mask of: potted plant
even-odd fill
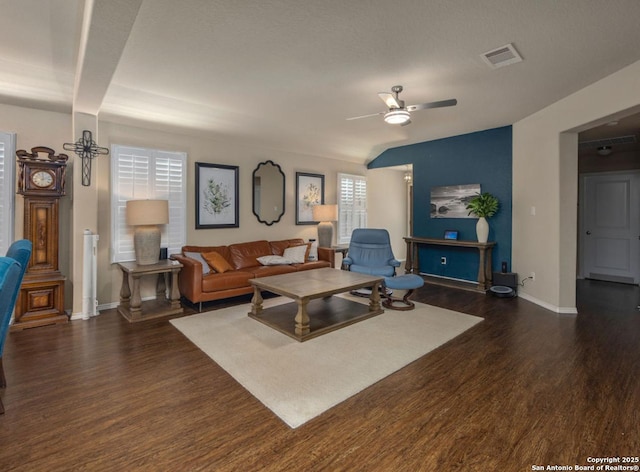
[[[487,243],[489,231],[489,226],[486,218],[494,216],[499,208],[499,200],[494,195],[485,192],[474,197],[467,204],[466,209],[470,210],[468,214],[471,215],[472,213],[479,218],[476,227],[477,236],[478,242]]]

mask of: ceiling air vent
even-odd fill
[[[628,136],[623,136],[587,141],[583,141],[579,142],[579,149],[594,148],[624,144],[634,144],[638,141],[635,135],[626,135]]]
[[[512,44],[509,44],[481,54],[482,59],[492,68],[495,69],[519,62],[523,60]]]

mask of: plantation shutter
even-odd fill
[[[0,132],[0,254],[6,254],[6,252],[13,241],[14,218],[15,168],[15,135],[6,133]]]
[[[127,200],[150,199],[163,199],[169,201],[169,224],[162,226],[161,246],[168,248],[168,255],[179,253],[186,242],[186,153],[181,153],[114,145],[112,149],[111,170],[112,192],[112,213],[111,262],[131,261],[135,259],[133,240],[133,228],[126,224],[126,204]]]
[[[349,244],[353,230],[357,228],[364,228],[367,226],[366,187],[366,177],[339,173],[338,178],[338,244]]]

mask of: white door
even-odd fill
[[[583,177],[582,195],[581,204],[583,208],[582,214],[581,235],[583,257],[582,271],[583,277],[618,282],[636,284],[640,282],[640,172],[587,175]]]

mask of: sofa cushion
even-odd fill
[[[202,253],[202,256],[209,265],[215,272],[220,273],[224,273],[232,269],[231,265],[227,261],[224,257],[217,252],[214,251],[210,252]]]
[[[290,239],[277,241],[273,241],[269,242],[272,254],[282,256],[285,249],[292,246],[296,246],[304,244],[304,240],[300,238],[293,238],[295,239]]]
[[[263,256],[272,254],[268,241],[264,240],[229,245],[229,251],[231,256],[230,261],[233,267],[237,270],[243,269],[249,267],[254,267],[260,265],[256,258]]]
[[[277,265],[273,266],[257,266],[253,268],[247,268],[242,270],[249,271],[253,272],[254,277],[257,278],[275,275],[285,274],[287,273],[296,272],[296,269],[291,265]]]
[[[291,264],[292,261],[282,256],[274,255],[269,255],[267,256],[262,256],[257,258],[257,260],[260,264],[264,266],[279,265]]]
[[[196,260],[201,263],[202,267],[202,271],[203,275],[206,275],[210,273],[210,268],[207,262],[205,261],[200,252],[184,252],[183,255],[192,259]]]
[[[183,246],[182,251],[184,255],[186,251],[187,252],[193,252],[202,253],[215,251],[222,255],[226,260],[230,262],[231,258],[228,246],[195,246]]]
[[[304,244],[302,245],[290,247],[284,250],[283,257],[287,258],[293,263],[303,263],[307,261],[310,248],[310,244]]]
[[[310,261],[303,264],[293,264],[293,267],[298,271],[314,269],[318,268],[331,267],[331,263],[327,261]]]
[[[243,271],[232,271],[234,270],[223,273],[213,273],[203,277],[202,282],[202,292],[213,292],[246,287],[250,286],[249,279],[254,278],[254,273]]]

